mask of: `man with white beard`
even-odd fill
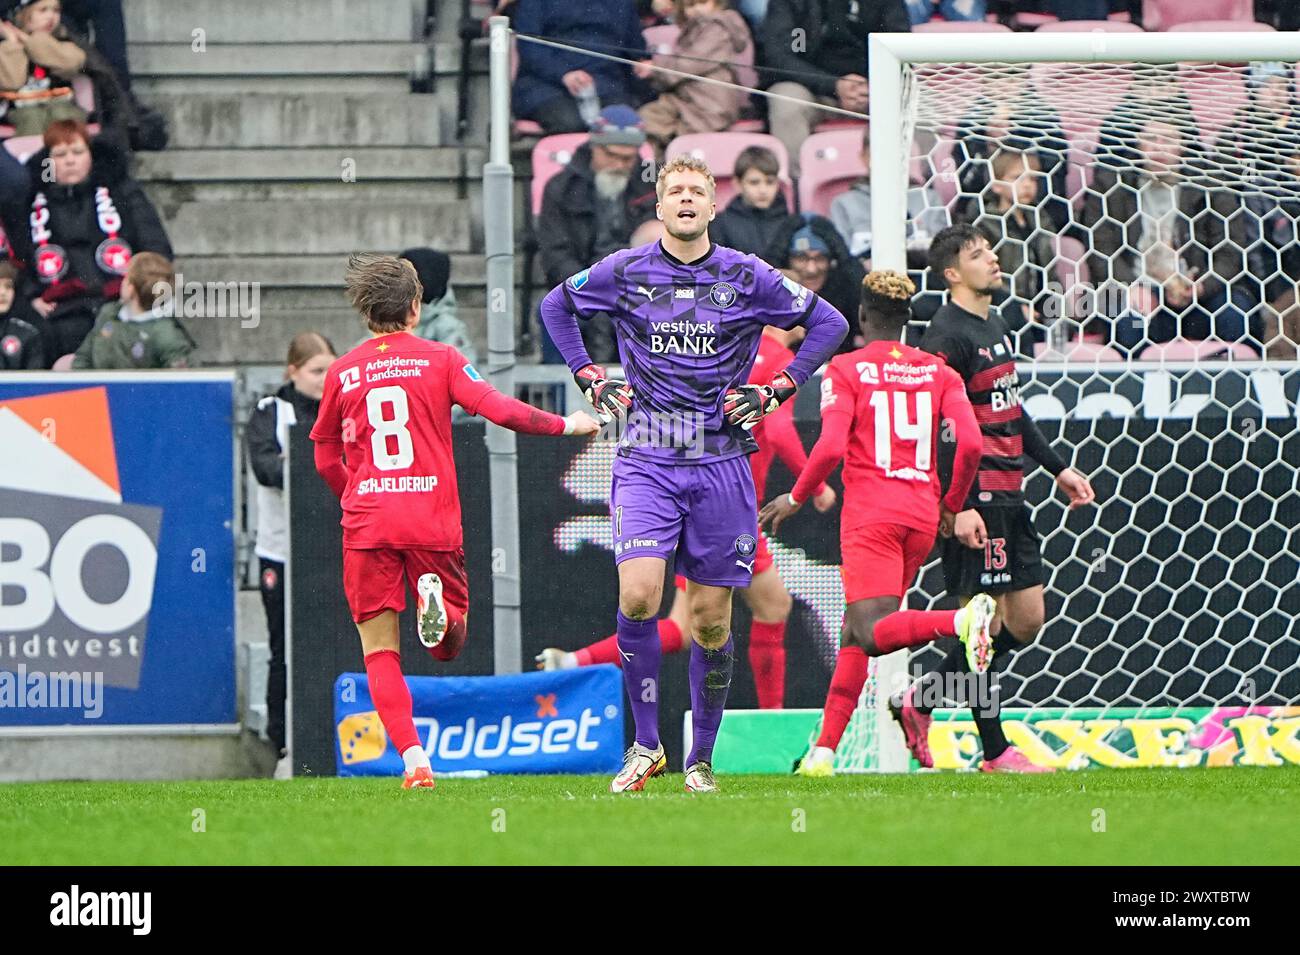
[[[554,286],[612,252],[630,247],[633,231],[655,216],[655,171],[650,161],[641,159],[640,150],[646,139],[637,111],[625,106],[609,106],[602,110],[586,144],[576,149],[565,169],[555,175],[545,186],[542,209],[535,227],[544,272],[549,285]],[[606,316],[582,323],[583,338],[594,362],[618,362],[612,328]]]

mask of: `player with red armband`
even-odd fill
[[[403,788],[433,788],[431,765],[413,724],[411,697],[400,667],[398,615],[406,607],[406,584],[417,594],[419,640],[437,660],[456,658],[466,639],[468,593],[457,482],[452,446],[452,404],[517,432],[543,435],[596,434],[600,425],[582,411],[564,418],[532,407],[493,389],[456,348],[413,336],[422,304],[422,288],[412,263],[391,256],[357,255],[350,260],[346,279],[348,298],[365,319],[373,337],[335,361],[327,374],[318,418],[312,430],[316,468],[342,504],[344,591],[362,643],[370,693],[387,734],[405,762]]]
[[[806,776],[832,776],[834,752],[855,708],[868,674],[868,659],[951,635],[962,640],[971,672],[984,673],[992,659],[991,625],[996,605],[988,595],[977,594],[965,608],[954,611],[899,610],[902,599],[934,545],[937,529],[949,535],[974,479],[982,452],[981,433],[961,378],[937,357],[900,343],[915,287],[905,275],[880,269],[864,279],[860,318],[866,346],[833,358],[822,382],[822,432],[792,491],[769,502],[760,512],[760,523],[776,532],[843,460],[844,506],[841,522],[842,574],[846,604],[842,643],[825,705],[821,735],[797,771]],[[957,446],[948,493],[942,497],[936,465],[937,442],[943,420],[950,422]]]

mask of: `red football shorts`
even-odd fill
[[[368,620],[389,609],[400,614],[406,607],[406,585],[416,594],[419,577],[426,573],[435,573],[442,579],[444,603],[451,614],[463,617],[468,613],[468,587],[463,550],[395,549],[343,549],[343,580],[345,593],[354,621],[358,623]]]
[[[901,599],[911,585],[934,546],[935,533],[922,531],[896,524],[870,524],[843,533],[841,541],[842,560],[841,571],[846,603],[877,597],[892,596]]]
[[[758,535],[758,540],[753,569],[753,575],[756,576],[770,569],[773,565],[774,561],[769,549],[766,537],[761,531]],[[673,582],[677,590],[686,590],[686,578],[681,575],[676,575]]]

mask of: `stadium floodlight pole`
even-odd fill
[[[488,381],[500,392],[513,396],[515,353],[514,287],[513,169],[509,157],[510,109],[510,39],[509,18],[497,16],[489,20],[490,130],[489,160],[483,167],[483,208],[486,269],[488,332]],[[515,432],[488,422],[485,439],[489,455],[493,598],[494,671],[497,675],[522,672],[517,460]]]

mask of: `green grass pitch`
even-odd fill
[[[634,864],[713,863],[760,864],[1294,864],[1300,859],[1291,827],[1300,815],[1300,769],[1089,771],[1025,777],[953,773],[808,780],[791,776],[722,776],[719,796],[693,796],[681,792],[681,775],[660,777],[641,795],[610,796],[605,776],[567,776],[440,780],[436,791],[406,791],[393,779],[317,779],[171,783],[64,783],[0,785],[0,863],[7,864]]]

